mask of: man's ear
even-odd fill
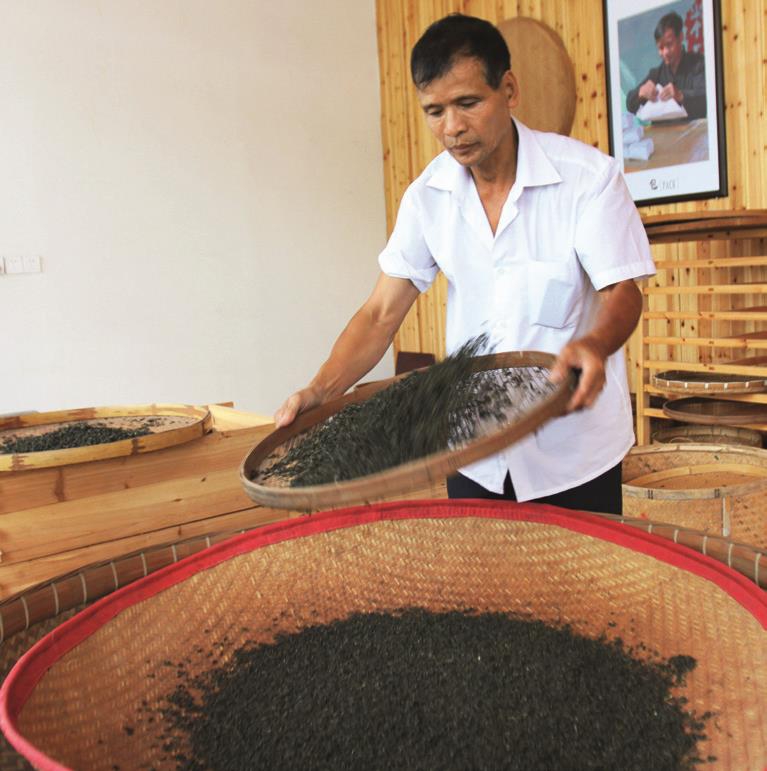
[[[501,85],[505,92],[509,109],[512,110],[518,106],[520,97],[520,91],[518,82],[514,74],[510,69],[503,74]]]

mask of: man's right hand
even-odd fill
[[[311,386],[309,386],[292,394],[278,409],[274,415],[275,424],[277,428],[286,426],[293,422],[297,415],[317,406],[322,403],[322,398],[317,389]]]
[[[639,89],[638,94],[639,98],[649,101],[657,101],[657,91],[655,82],[648,80]]]

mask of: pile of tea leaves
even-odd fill
[[[528,771],[560,769],[687,770],[704,761],[695,754],[708,714],[699,718],[685,710],[686,699],[671,695],[697,663],[689,656],[639,658],[619,640],[589,639],[562,628],[501,613],[435,612],[413,608],[393,613],[368,613],[278,637],[273,644],[247,645],[235,651],[227,664],[194,678],[179,668],[178,685],[158,710],[165,729],[161,741],[167,755],[182,771],[319,768],[346,769],[517,769]]]
[[[473,373],[473,359],[487,348],[487,335],[482,335],[469,341],[451,356],[423,371],[416,371],[363,401],[348,405],[325,421],[297,438],[285,454],[252,474],[251,478],[259,481],[275,478],[295,487],[324,484],[358,478],[467,443],[492,427],[503,425],[519,406],[516,402],[539,398],[554,389],[540,368],[490,370]]]
[[[114,427],[99,423],[74,422],[38,435],[22,435],[0,441],[0,453],[28,453],[44,451],[65,449],[102,444],[133,438],[151,433],[149,427],[127,428]]]

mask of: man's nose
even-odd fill
[[[459,110],[453,109],[447,109],[445,113],[445,122],[444,126],[445,134],[451,137],[456,137],[465,131],[465,122]]]

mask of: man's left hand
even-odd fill
[[[605,368],[606,357],[603,353],[599,344],[592,337],[586,336],[568,344],[563,348],[550,372],[550,378],[552,382],[559,383],[565,380],[570,369],[578,368],[581,372],[578,384],[567,406],[568,413],[574,411],[592,406],[602,390],[606,381]]]
[[[682,93],[672,82],[663,87],[659,93],[659,97],[662,101],[666,101],[672,98],[680,104],[682,103],[684,97]]]

